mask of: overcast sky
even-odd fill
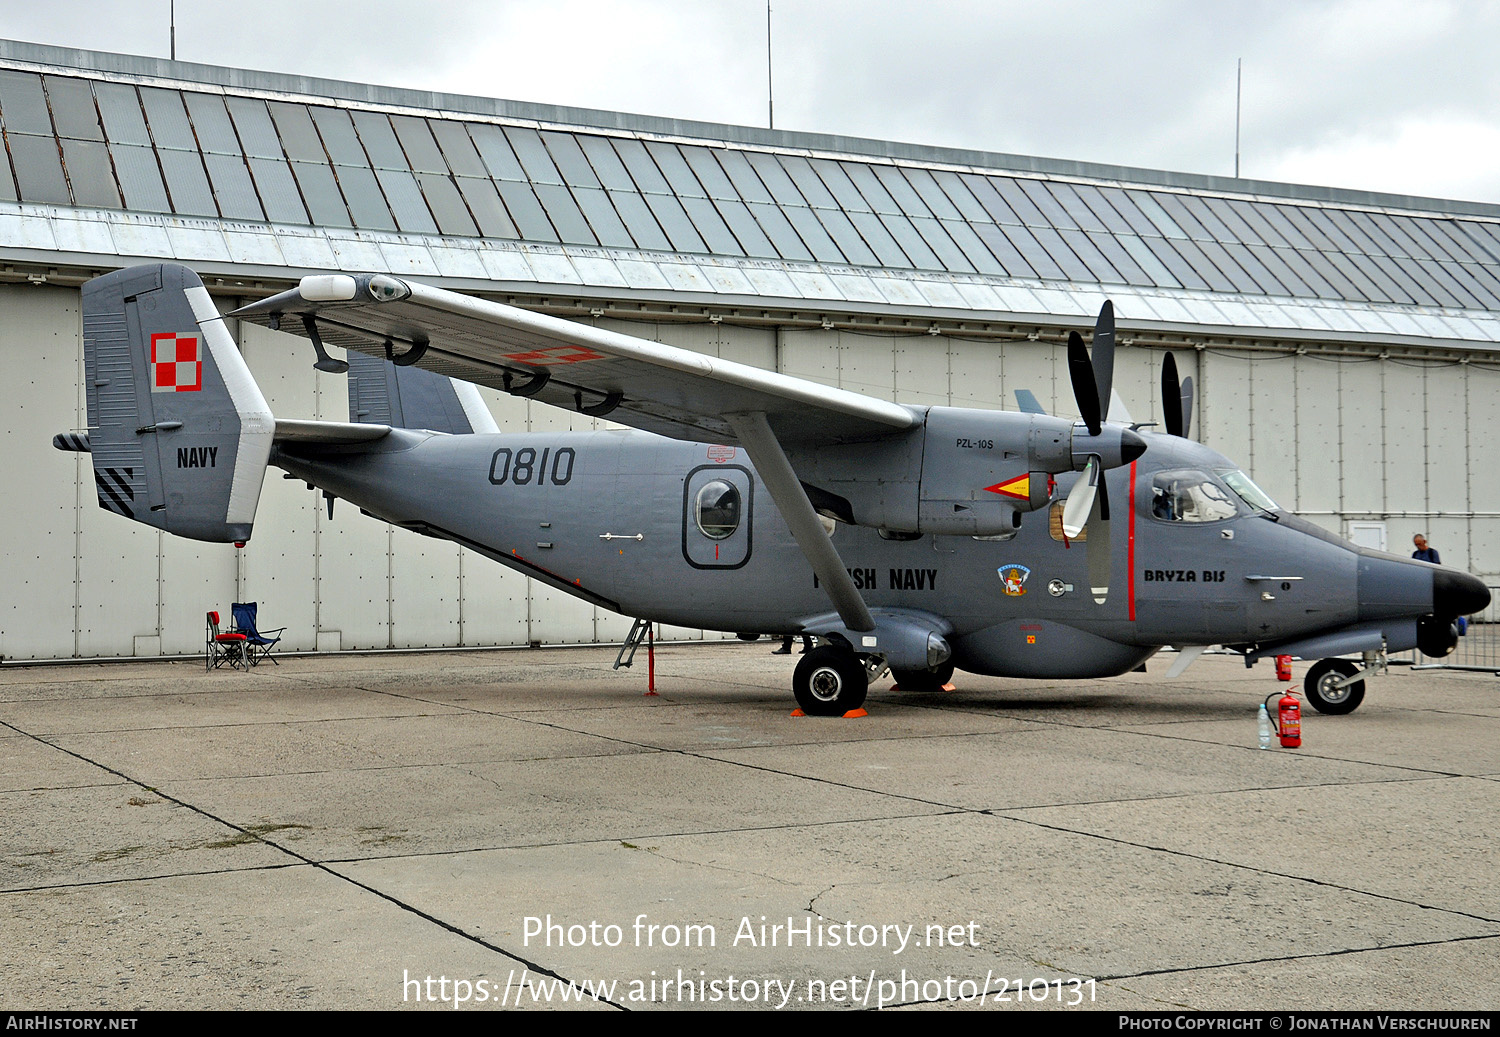
[[[773,0],[775,125],[782,128],[1230,176],[1234,172],[1236,59],[1244,61],[1241,172],[1246,177],[1500,203],[1500,4],[1465,0],[1132,0]],[[739,124],[767,124],[765,0],[442,0],[424,4],[378,0],[334,4],[311,0],[176,0],[178,56],[183,60],[504,98]],[[169,0],[0,0],[0,33],[9,38],[81,48],[166,56]]]

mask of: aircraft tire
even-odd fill
[[[943,663],[937,670],[917,670],[893,669],[892,674],[900,690],[911,692],[938,692],[951,680],[955,668],[952,662]]]
[[[859,658],[851,651],[835,645],[824,645],[805,653],[795,669],[793,681],[794,696],[803,713],[816,716],[839,716],[862,705],[866,697],[868,686],[866,670]]]
[[[1340,659],[1324,659],[1314,665],[1309,671],[1304,682],[1304,690],[1309,703],[1320,713],[1331,715],[1343,715],[1353,712],[1362,702],[1365,692],[1365,682],[1361,679],[1342,688],[1335,688],[1334,684],[1341,678],[1359,673],[1359,666],[1352,661]]]

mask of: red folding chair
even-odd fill
[[[245,634],[236,632],[220,632],[220,614],[216,611],[208,611],[206,615],[206,669],[211,670],[227,664],[234,668],[248,670],[249,660],[246,644],[247,639]]]

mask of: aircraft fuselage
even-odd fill
[[[1156,434],[1142,459],[1107,473],[1114,508],[1111,594],[1102,606],[1090,596],[1083,543],[1065,541],[1057,515],[1073,476],[1061,476],[1054,504],[1026,515],[1008,539],[937,535],[888,540],[873,528],[838,523],[832,541],[869,607],[919,610],[948,620],[956,664],[969,671],[1010,676],[1088,677],[1125,673],[1166,644],[1262,644],[1389,618],[1360,604],[1361,572],[1375,556],[1226,494],[1217,474],[1234,466],[1198,443]],[[562,590],[625,614],[679,625],[737,632],[780,633],[800,631],[802,619],[829,612],[828,599],[742,449],[671,440],[635,431],[451,436],[396,430],[374,450],[279,448],[273,463],[386,521],[457,542]],[[701,489],[731,486],[739,498],[732,531],[725,522],[702,529],[697,509]],[[1378,564],[1425,582],[1427,598],[1402,605],[1411,623],[1431,605],[1431,566],[1379,555]],[[1162,489],[1190,483],[1204,476],[1219,512],[1206,511],[1185,492],[1174,506]]]

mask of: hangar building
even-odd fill
[[[630,624],[452,546],[379,524],[346,506],[331,518],[301,484],[269,478],[252,541],[244,550],[177,540],[101,510],[87,457],[52,450],[52,433],[86,427],[78,285],[92,275],[141,261],[174,260],[195,267],[225,310],[285,288],[310,271],[384,271],[617,329],[904,403],[1014,408],[1013,390],[1030,388],[1050,410],[1073,412],[1062,340],[1112,297],[1122,327],[1116,386],[1138,422],[1156,418],[1160,361],[1169,347],[1198,389],[1193,435],[1242,463],[1278,502],[1332,529],[1404,552],[1413,532],[1426,532],[1445,560],[1494,582],[1500,574],[1500,474],[1481,460],[1500,411],[1500,206],[1307,187],[523,104],[0,41],[0,358],[0,427],[11,494],[0,516],[5,542],[0,652],[6,660],[171,655],[201,651],[204,611],[250,598],[296,650],[619,641]],[[313,370],[308,342],[243,324],[234,333],[277,416],[346,419],[345,381]],[[584,427],[597,420],[488,392],[502,429]]]

